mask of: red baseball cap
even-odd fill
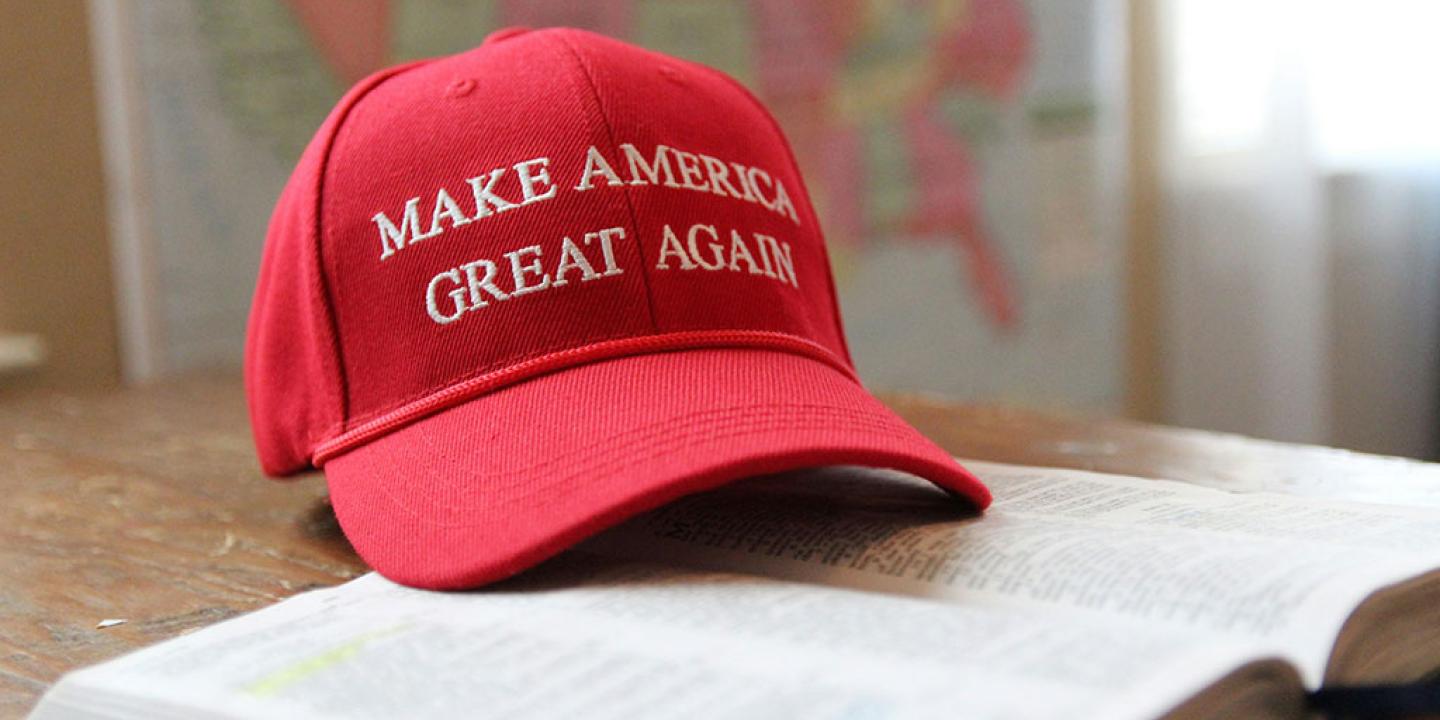
[[[712,69],[575,29],[503,30],[472,51],[384,70],[359,83],[342,99],[305,150],[272,216],[248,329],[245,376],[254,433],[263,470],[277,476],[323,467],[338,520],[355,549],[375,569],[400,584],[439,589],[472,587],[512,575],[623,519],[676,498],[750,476],[809,466],[848,464],[896,469],[926,478],[981,509],[990,503],[987,489],[948,455],[875,400],[858,382],[844,339],[824,239],[792,154],[772,117],[740,84]]]

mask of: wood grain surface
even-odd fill
[[[264,479],[254,459],[240,384],[233,376],[194,377],[150,388],[77,395],[50,391],[0,391],[0,660],[0,717],[22,716],[60,674],[280,600],[304,589],[339,583],[366,571],[333,522],[318,474],[283,483]],[[1300,493],[1440,505],[1440,466],[1116,421],[1070,418],[1011,409],[959,406],[916,398],[892,397],[891,405],[929,436],[960,457],[1174,478],[1227,488],[1243,488],[1267,478]],[[125,622],[100,629],[105,619]]]

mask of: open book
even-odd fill
[[[1394,682],[1421,679],[1440,665],[1440,511],[1298,498],[1272,493],[1237,494],[1177,483],[1069,471],[966,462],[993,489],[997,503],[983,518],[957,515],[957,505],[928,483],[883,471],[837,468],[762,478],[681,500],[623,525],[520,577],[480,591],[448,594],[405,589],[372,574],[336,588],[309,592],[262,610],[66,676],[43,698],[33,718],[521,717],[654,718],[1103,718],[1302,718],[1305,688],[1329,683]]]

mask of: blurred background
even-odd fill
[[[722,68],[768,103],[795,146],[828,236],[854,359],[871,389],[1138,419],[1431,459],[1440,447],[1440,99],[1431,76],[1440,65],[1440,4],[1423,0],[518,0],[0,0],[0,286],[0,388],[41,385],[79,388],[156,382],[180,374],[238,370],[250,297],[270,209],[302,147],[346,87],[375,69],[405,59],[460,51],[505,25],[585,27]]]

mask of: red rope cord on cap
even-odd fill
[[[723,347],[767,349],[796,354],[818,360],[833,367],[858,384],[859,380],[851,367],[825,348],[809,340],[781,333],[762,331],[688,331],[610,340],[538,356],[452,385],[372,419],[317,445],[311,453],[311,464],[319,468],[329,459],[435,413],[490,392],[557,370],[629,355]]]

